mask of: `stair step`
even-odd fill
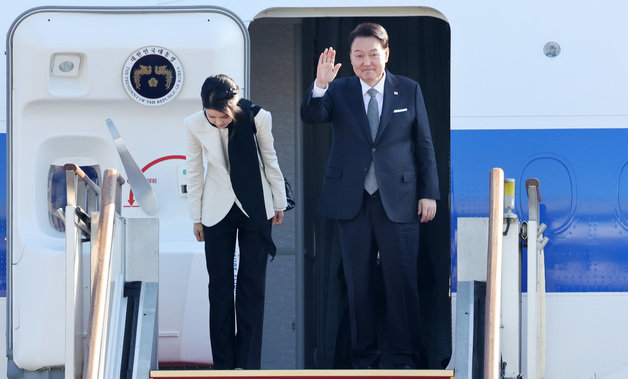
[[[314,379],[318,378],[325,379],[335,379],[364,377],[384,379],[402,379],[409,378],[436,379],[454,379],[454,374],[453,370],[159,370],[150,372],[150,379],[163,378],[209,378],[213,379],[220,378],[228,379],[235,378],[241,379],[274,378],[296,379],[301,378]]]

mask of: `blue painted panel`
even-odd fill
[[[628,291],[628,148],[628,129],[577,130],[454,130],[451,135],[452,189],[452,236],[456,236],[457,217],[488,217],[489,177],[491,167],[503,168],[506,178],[516,179],[515,212],[522,221],[528,218],[528,205],[524,181],[529,178],[539,178],[542,198],[540,220],[548,226],[545,235],[550,239],[545,249],[546,287],[548,292],[605,292]],[[452,238],[452,282],[456,284],[456,241]],[[521,285],[526,288],[525,281]]]
[[[4,164],[0,165],[0,297],[6,297],[7,281],[7,253],[6,246],[7,224],[7,210],[6,206],[7,202],[6,191],[7,186],[6,175],[7,177],[6,159],[4,159]],[[6,133],[0,133],[0,156],[5,157],[7,156],[6,145]]]

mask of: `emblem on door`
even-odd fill
[[[139,49],[129,56],[123,67],[122,74],[122,79],[123,85],[127,93],[132,99],[141,104],[148,106],[157,106],[165,104],[174,99],[182,87],[183,81],[183,69],[178,57],[171,51],[162,47],[152,46],[147,46]]]

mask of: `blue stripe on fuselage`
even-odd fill
[[[6,158],[5,160],[5,164],[0,165],[0,297],[6,297],[7,280],[7,252],[6,247],[7,225],[6,207],[7,201],[6,193],[7,183],[7,178]],[[2,157],[7,157],[6,142],[6,133],[0,133],[0,153]]]
[[[504,169],[505,177],[516,179],[515,212],[521,220],[527,219],[527,199],[524,186],[525,180],[532,177],[539,178],[543,201],[541,205],[541,221],[549,226],[544,233],[550,240],[545,248],[546,287],[549,292],[605,292],[628,291],[628,150],[625,146],[628,139],[628,129],[560,129],[556,130],[455,130],[451,132],[452,270],[453,291],[456,283],[456,230],[458,217],[488,217],[489,173],[494,166]],[[6,164],[0,167],[0,297],[6,297]],[[0,151],[6,158],[6,134],[0,132]],[[523,290],[527,285],[523,279]]]
[[[524,181],[529,178],[539,178],[542,198],[540,222],[547,224],[545,235],[550,238],[545,250],[546,286],[547,292],[605,292],[628,291],[628,148],[628,129],[554,129],[550,130],[452,130],[451,137],[452,282],[455,290],[456,276],[456,230],[458,217],[488,217],[489,174],[492,167],[502,167],[506,178],[514,178],[516,182],[515,212],[521,220],[527,220],[528,204]],[[525,278],[521,286],[526,289]],[[523,277],[527,274],[524,266]]]

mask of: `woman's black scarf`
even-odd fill
[[[255,129],[254,120],[251,112],[252,104],[249,100],[241,99],[238,104],[242,111],[236,117],[236,121],[229,125],[228,130],[229,136],[228,151],[230,166],[230,176],[233,189],[244,210],[257,227],[263,238],[265,248],[268,254],[274,257],[276,252],[276,247],[272,240],[271,229],[271,224],[266,215],[261,174],[254,134]]]

